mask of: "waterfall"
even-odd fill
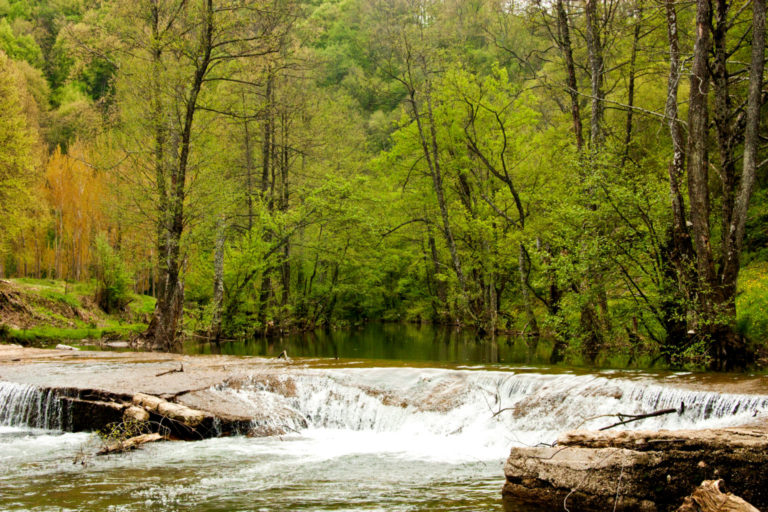
[[[254,373],[247,379],[213,388],[209,392],[222,395],[222,402],[236,400],[253,413],[252,433],[260,436],[323,429],[378,433],[414,433],[455,439],[472,436],[490,441],[499,438],[527,444],[553,441],[562,431],[579,428],[595,429],[614,423],[616,414],[638,414],[673,408],[679,412],[632,423],[623,428],[654,429],[711,428],[746,424],[768,411],[768,395],[733,394],[686,389],[675,385],[675,380],[606,372],[592,374],[516,372],[411,368],[297,369]],[[0,382],[0,425],[66,429],[65,420],[69,417],[55,391],[9,382]]]
[[[578,428],[594,429],[614,423],[616,414],[640,414],[673,407],[679,412],[632,423],[623,428],[646,429],[714,428],[750,423],[757,415],[768,412],[768,396],[698,391],[667,385],[651,379],[632,379],[600,375],[548,374],[402,368],[373,368],[369,369],[320,370],[265,377],[257,374],[233,388],[220,387],[216,390],[257,406],[275,429],[281,421],[287,430],[316,429],[332,429],[379,432],[419,432],[442,436],[511,437],[523,444],[553,441],[561,431]]]
[[[0,426],[24,426],[60,430],[64,428],[64,413],[61,401],[53,390],[42,390],[34,386],[0,381]]]

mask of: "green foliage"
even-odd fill
[[[11,58],[25,61],[37,68],[42,68],[44,63],[42,51],[32,36],[24,34],[20,35],[15,35],[11,26],[6,19],[0,17],[0,50],[4,51]]]
[[[16,65],[0,50],[0,139],[3,143],[0,147],[0,249],[4,248],[23,225],[23,214],[31,198],[30,190],[35,170],[33,152],[34,136],[24,112],[23,105],[25,85]]]
[[[181,182],[182,230],[178,243],[187,329],[207,333],[219,312],[214,297],[216,247],[223,233],[222,334],[229,337],[383,320],[448,323],[488,330],[540,331],[543,338],[557,341],[570,362],[590,362],[590,344],[599,343],[597,359],[631,364],[659,357],[675,365],[699,367],[707,364],[708,343],[674,327],[701,322],[695,290],[684,290],[678,268],[670,268],[669,135],[663,118],[669,66],[665,19],[654,2],[620,3],[604,22],[606,111],[599,125],[608,135],[605,141],[592,140],[592,102],[583,10],[569,12],[583,144],[577,144],[563,52],[551,37],[559,33],[546,3],[437,2],[314,0],[276,5],[261,49],[233,57],[214,47],[215,65],[200,90],[188,143],[189,170]],[[76,308],[89,293],[109,312],[130,308],[135,322],[145,321],[155,308],[154,298],[130,294],[132,274],[143,288],[157,290],[168,223],[182,141],[178,125],[185,117],[199,40],[199,6],[162,16],[170,24],[153,40],[145,3],[111,2],[0,0],[0,245],[6,274],[33,273],[20,253],[36,255],[36,276],[60,272],[59,253],[68,251],[53,219],[44,220],[30,236],[32,191],[51,191],[37,174],[46,149],[60,145],[65,153],[79,140],[91,145],[88,164],[107,187],[98,205],[78,206],[83,211],[104,213],[90,232],[120,233],[119,252],[102,235],[88,253],[96,283],[27,282],[47,300]],[[739,330],[758,345],[768,340],[763,261],[768,261],[768,188],[760,175],[749,214],[737,308]],[[251,43],[257,8],[246,15],[234,9],[216,11],[218,37]],[[746,43],[732,58],[733,76],[747,59],[749,8],[735,12],[729,41]],[[721,188],[713,185],[711,219],[715,260],[721,250]],[[692,9],[679,8],[681,48],[692,48]],[[61,209],[50,200],[40,209],[55,220]],[[680,82],[681,119],[685,119],[687,84]],[[54,311],[38,311],[56,324],[66,320]],[[732,85],[734,98],[743,93],[744,81]],[[632,49],[635,23],[642,40]]]
[[[98,305],[107,313],[112,313],[124,309],[132,299],[131,294],[131,278],[119,254],[113,249],[105,235],[101,234],[96,238],[95,247],[94,274],[98,283],[95,298]]]
[[[763,346],[768,342],[768,288],[768,262],[759,262],[750,265],[741,270],[739,281],[739,293],[736,300],[737,310],[737,319],[739,331],[756,345]]]

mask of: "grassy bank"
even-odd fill
[[[144,295],[132,295],[129,304],[118,313],[108,314],[101,310],[95,302],[96,286],[95,282],[82,282],[74,283],[55,280],[33,279],[26,278],[0,281],[0,340],[25,345],[47,346],[62,341],[74,342],[85,339],[126,339],[145,329],[154,308],[155,299]]]

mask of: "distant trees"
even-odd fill
[[[745,237],[759,245],[762,236],[751,220],[765,197],[764,0],[738,3],[563,0],[535,2],[372,0],[273,1],[269,0],[178,0],[106,1],[96,6],[19,0],[0,7],[0,88],[0,133],[11,134],[0,152],[3,263],[7,274],[82,279],[101,276],[98,263],[108,254],[121,257],[137,288],[157,296],[157,310],[143,339],[155,350],[179,350],[183,332],[219,339],[377,319],[452,323],[488,332],[511,331],[525,335],[531,353],[552,347],[551,360],[598,361],[605,353],[624,354],[630,362],[650,353],[676,364],[691,362],[725,368],[744,363],[751,348],[739,330],[736,298]]]
[[[27,85],[17,65],[0,50],[0,139],[1,143],[0,156],[0,250],[7,250],[24,226],[26,213],[29,209],[29,203],[33,196],[32,189],[38,178],[40,162],[35,159],[37,134],[25,112],[25,104],[30,101]]]

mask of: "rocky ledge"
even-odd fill
[[[677,510],[688,496],[705,480],[724,480],[732,492],[761,510],[768,510],[768,426],[764,422],[753,426],[707,430],[657,431],[574,431],[563,434],[553,446],[513,448],[505,467],[506,481],[502,492],[509,510],[514,510],[512,503],[523,501],[546,507],[551,510],[663,512]]]
[[[24,421],[30,425],[51,426],[72,431],[88,431],[103,430],[110,425],[132,421],[144,422],[166,438],[191,440],[236,434],[256,436],[280,435],[287,432],[282,425],[294,425],[305,419],[295,417],[294,411],[259,408],[247,402],[234,400],[218,391],[223,387],[236,387],[240,381],[272,388],[283,383],[285,370],[292,363],[282,360],[212,356],[199,357],[168,354],[99,352],[68,350],[48,350],[25,348],[13,345],[0,345],[0,381],[35,388],[38,398],[35,407],[23,406]]]

